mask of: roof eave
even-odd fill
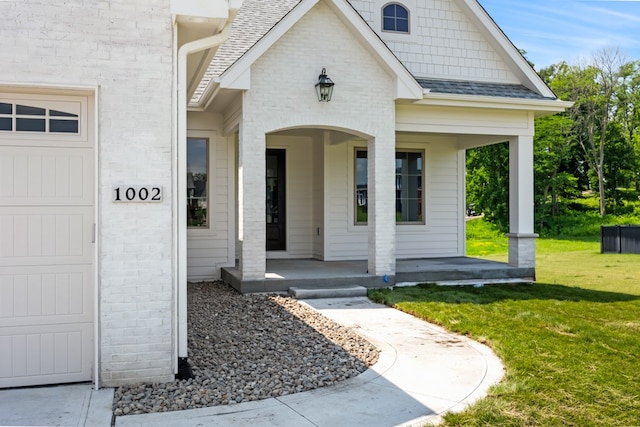
[[[437,93],[431,92],[425,89],[423,99],[415,102],[414,105],[442,106],[493,109],[522,110],[530,111],[534,112],[536,117],[560,113],[573,106],[573,102],[564,101],[557,99],[539,99],[517,98],[486,96]]]

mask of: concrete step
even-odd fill
[[[335,286],[319,288],[317,287],[289,287],[289,294],[297,299],[337,298],[360,296],[367,296],[367,288],[356,285],[345,285],[343,286]]]
[[[444,280],[429,282],[442,286],[471,286],[481,287],[485,285],[498,284],[530,284],[534,282],[533,278],[506,278],[504,279],[480,279],[458,280]],[[395,284],[396,287],[402,287],[415,286],[423,282],[400,282]]]

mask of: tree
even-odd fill
[[[538,231],[555,229],[559,218],[575,205],[570,200],[581,196],[581,190],[595,189],[599,196],[599,213],[604,216],[608,211],[619,214],[625,198],[636,198],[640,192],[640,61],[626,62],[617,49],[606,49],[595,53],[591,65],[570,65],[564,62],[541,69],[538,73],[560,99],[573,101],[575,105],[563,113],[536,119],[536,134],[534,138],[535,210]],[[467,194],[469,204],[474,202],[476,210],[484,212],[486,217],[505,231],[508,227],[508,145],[501,144],[467,150]],[[636,193],[626,190],[635,185]]]
[[[551,79],[552,88],[559,95],[564,94],[568,100],[574,101],[574,106],[569,109],[569,114],[573,121],[577,141],[583,152],[585,160],[596,177],[600,202],[599,210],[603,217],[606,212],[606,193],[604,171],[608,130],[611,120],[615,117],[618,105],[618,95],[621,87],[629,76],[629,69],[618,49],[602,49],[593,55],[593,65],[583,66],[569,66],[564,62],[546,71]]]
[[[635,184],[636,192],[640,192],[640,61],[636,61],[625,64],[625,74],[627,77],[620,86],[617,94],[618,104],[614,120],[620,125],[630,150],[633,158],[631,169],[632,180]]]
[[[618,211],[624,206],[625,194],[619,189],[629,187],[634,179],[636,171],[635,167],[637,163],[635,159],[633,146],[629,142],[620,123],[616,121],[612,121],[608,129],[608,133],[607,137],[608,143],[605,149],[605,154],[607,161],[604,166],[603,174],[606,183],[607,205],[607,210],[615,214],[622,213]]]
[[[578,193],[578,180],[575,176],[572,169],[572,160],[574,156],[576,143],[573,131],[573,122],[567,114],[556,115],[543,117],[536,120],[536,132],[534,141],[535,208],[536,220],[541,231],[550,221],[550,217],[557,217],[560,213],[560,199],[565,198],[574,198]]]
[[[486,219],[495,224],[503,231],[508,231],[508,214],[509,210],[508,203],[509,149],[507,142],[498,144],[480,147],[467,150],[467,202],[475,205],[475,210],[484,213]]]

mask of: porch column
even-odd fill
[[[395,276],[396,266],[395,205],[395,134],[386,135],[379,135],[374,139],[369,140],[368,147],[368,273],[377,276]]]
[[[509,231],[507,235],[509,248],[509,264],[516,267],[535,268],[535,239],[539,236],[533,232],[534,220],[534,181],[533,158],[533,135],[512,137],[509,141]]]
[[[266,138],[264,132],[253,129],[244,122],[240,124],[239,135],[238,172],[238,232],[240,249],[239,266],[243,280],[264,280],[266,269],[266,235],[265,212],[265,166]]]

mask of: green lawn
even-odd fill
[[[492,347],[505,364],[506,378],[491,390],[488,397],[462,413],[446,415],[445,425],[522,426],[617,426],[640,425],[640,255],[624,255],[600,254],[598,239],[566,240],[538,239],[537,283],[533,285],[499,285],[480,287],[437,287],[432,285],[371,292],[373,298],[485,343]],[[478,248],[495,247],[485,258],[506,261],[506,242],[502,236],[486,236],[475,239],[469,246]],[[486,245],[478,245],[485,237]]]

